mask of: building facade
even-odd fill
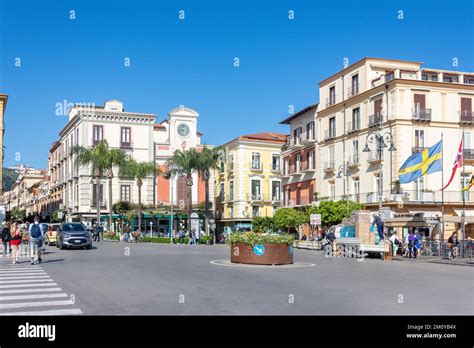
[[[320,101],[317,120],[319,133],[317,186],[322,195],[334,199],[348,198],[365,204],[367,208],[375,210],[382,206],[397,214],[420,214],[431,219],[440,217],[443,210],[453,223],[446,225],[445,236],[457,227],[455,222],[459,220],[465,207],[467,216],[474,216],[474,199],[468,191],[463,196],[462,189],[474,171],[474,153],[472,140],[473,126],[474,73],[423,68],[422,63],[387,59],[365,58],[320,82]],[[409,156],[437,143],[443,138],[444,182],[440,172],[424,176],[414,182],[401,185],[397,184],[399,168]],[[444,192],[444,206],[442,200],[441,186],[449,179],[456,154],[464,133],[464,169],[457,172],[453,182]]]
[[[94,223],[96,219],[96,208],[99,203],[101,214],[108,214],[109,181],[105,177],[101,179],[99,190],[99,197],[96,197],[95,182],[91,177],[91,166],[79,166],[76,160],[76,156],[72,151],[73,147],[77,145],[89,148],[103,140],[107,140],[109,147],[123,150],[132,158],[138,161],[154,162],[153,149],[154,144],[153,127],[155,120],[154,114],[128,112],[124,110],[123,103],[117,100],[105,101],[104,106],[86,106],[76,105],[72,107],[69,113],[69,120],[60,133],[60,162],[57,166],[59,173],[55,177],[61,186],[64,208],[67,213],[68,219],[78,220],[88,223]],[[112,181],[112,202],[124,201],[138,203],[138,188],[134,180],[119,178],[118,173],[118,168],[114,168],[114,177]],[[154,191],[154,177],[144,178],[142,189],[142,204],[152,204]]]
[[[250,228],[252,218],[258,216],[273,216],[274,211],[281,205],[282,196],[281,189],[281,148],[286,142],[286,135],[268,132],[241,136],[223,145],[224,152],[220,167],[216,176],[216,226],[219,233]]]
[[[283,163],[282,183],[283,185],[283,205],[286,207],[303,207],[311,203],[317,197],[316,182],[316,157],[317,149],[316,126],[317,110],[318,104],[308,107],[283,120],[280,124],[290,125],[290,135],[287,139],[287,142],[282,149],[281,155]]]
[[[182,151],[194,148],[198,151],[202,150],[203,146],[201,142],[202,133],[198,131],[198,125],[199,113],[191,108],[181,106],[170,111],[167,118],[160,123],[154,125],[154,156],[155,160],[162,172],[168,171],[167,162],[173,155],[176,150]],[[169,179],[162,176],[157,176],[157,191],[156,198],[158,206],[172,204],[183,207],[186,203],[186,178],[176,176]],[[199,204],[205,202],[205,184],[196,171],[193,175],[193,181],[192,192],[193,204]],[[211,177],[209,181],[209,197],[214,197],[214,172],[211,172]]]
[[[0,157],[1,161],[0,172],[0,198],[3,194],[4,189],[3,180],[3,167],[4,153],[3,148],[4,130],[5,132],[4,125],[4,116],[8,98],[8,96],[4,94],[0,94]]]
[[[62,166],[63,163],[62,158],[62,150],[63,148],[60,141],[56,141],[51,144],[48,159],[48,165],[49,183],[50,195],[49,214],[51,214],[55,211],[63,209],[63,194],[62,175],[63,171]]]

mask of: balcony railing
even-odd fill
[[[412,109],[412,115],[414,120],[425,121],[431,121],[431,109],[425,108],[423,109],[419,108],[416,108]]]
[[[324,162],[323,170],[324,169],[326,171],[331,171],[335,169],[335,162],[333,161],[328,161]]]
[[[382,160],[382,156],[380,155],[378,151],[374,152],[370,152],[368,156],[368,163],[376,163],[381,161]]]
[[[277,174],[281,174],[281,170],[280,166],[272,166],[271,171],[272,172]]]
[[[253,162],[249,164],[251,165],[249,166],[251,171],[263,171],[263,168],[262,163],[257,162]]]
[[[348,91],[347,96],[348,98],[356,95],[359,93],[359,84],[355,85],[350,87],[348,87]]]
[[[474,160],[474,149],[464,148],[463,151],[463,159],[466,161],[470,161]]]
[[[327,98],[326,99],[326,107],[332,106],[332,105],[336,104],[336,95],[332,95],[334,96],[331,96]]]
[[[313,162],[315,161],[311,162],[304,161],[303,163],[302,161],[301,170],[303,172],[313,171],[316,169]]]
[[[303,138],[304,140],[303,134],[300,134],[300,135],[296,137],[292,136],[291,135],[288,139],[288,146],[291,147],[297,147],[302,146]]]
[[[351,133],[358,131],[360,128],[359,122],[347,122],[347,132],[348,134]]]
[[[460,113],[460,122],[465,123],[473,123],[474,121],[474,114],[472,111],[466,110],[462,110]]]
[[[382,113],[378,112],[374,114],[369,116],[369,120],[368,125],[370,127],[379,126],[383,121]]]
[[[324,140],[328,140],[332,139],[336,137],[336,130],[335,128],[331,128],[327,130],[326,129],[324,135]]]
[[[256,193],[250,193],[252,194],[247,194],[247,201],[252,202],[270,202],[272,197],[268,194]]]
[[[421,153],[423,150],[428,149],[428,147],[424,147],[417,146],[413,147],[412,148],[412,152],[413,154],[417,153]]]
[[[360,156],[358,155],[353,155],[348,158],[348,166],[352,167],[360,165]]]

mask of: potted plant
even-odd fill
[[[231,257],[230,258],[233,263],[249,264],[272,265],[293,264],[293,245],[294,235],[285,233],[284,234],[270,233],[259,233],[251,231],[252,232],[232,233],[226,241],[230,246]]]

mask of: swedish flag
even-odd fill
[[[442,140],[432,146],[422,151],[409,157],[400,168],[398,173],[400,184],[409,183],[426,174],[430,174],[442,170],[442,165],[441,161],[442,155]]]

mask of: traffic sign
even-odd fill
[[[258,245],[255,245],[253,249],[255,254],[258,256],[261,256],[264,252],[265,250],[263,245],[260,244],[256,244]]]
[[[310,224],[313,225],[321,225],[321,214],[310,214]]]

